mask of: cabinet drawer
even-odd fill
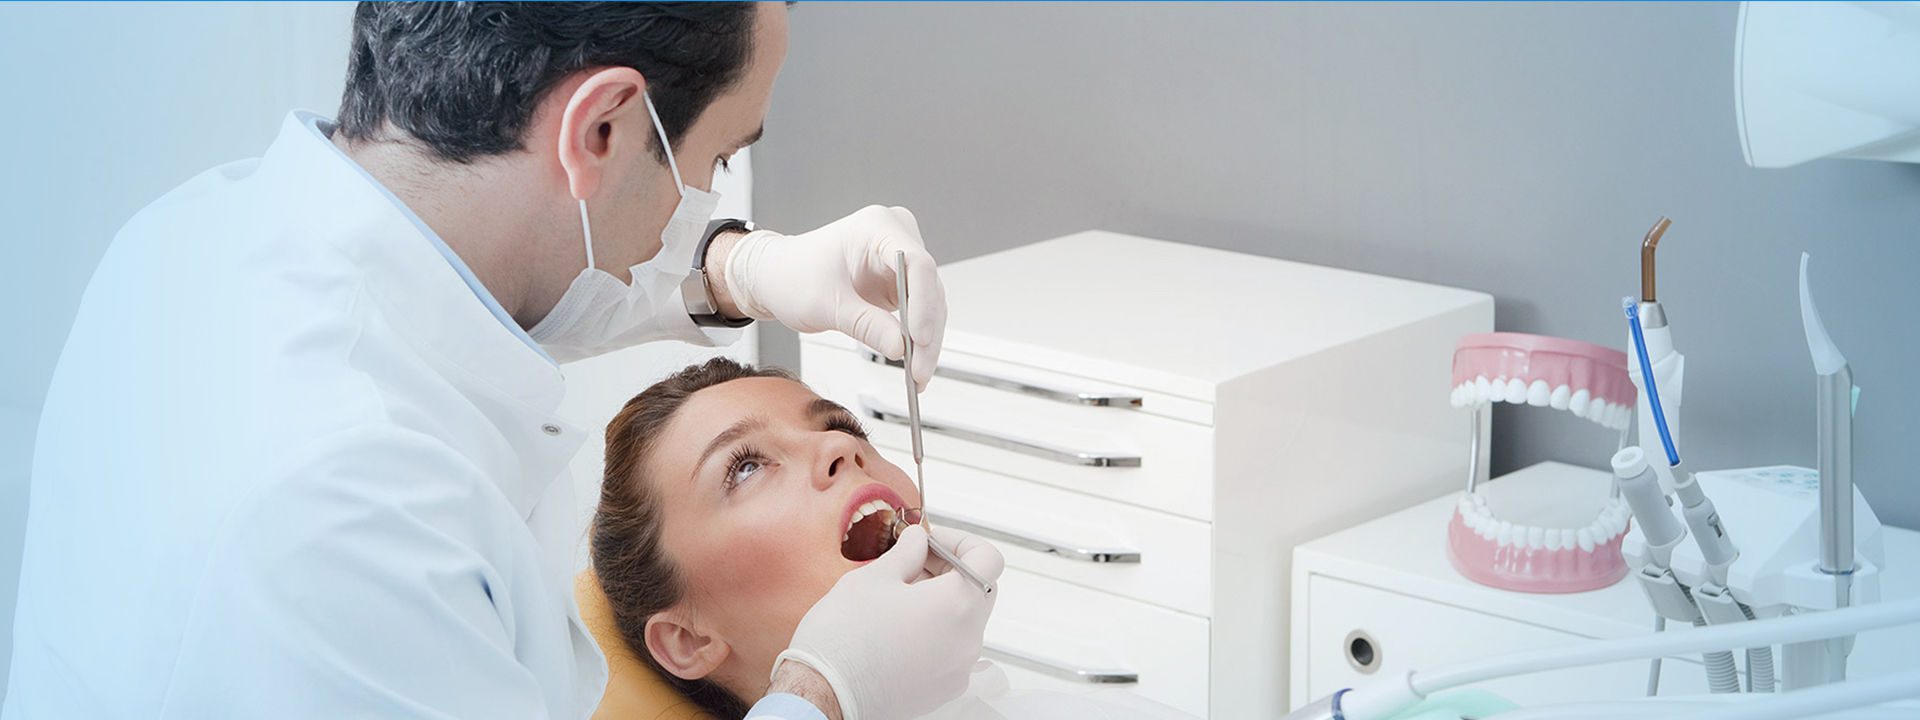
[[[1079,405],[973,383],[944,380],[933,383],[920,399],[924,446],[926,456],[1205,521],[1212,517],[1213,432],[1209,426],[1122,408]],[[862,417],[877,444],[899,449],[910,448],[909,432],[900,421],[906,409],[902,370],[868,361],[863,355],[809,343],[802,346],[805,380],[817,392],[850,408]]]
[[[1306,640],[1307,699],[1317,699],[1342,688],[1361,686],[1379,677],[1392,677],[1409,670],[1432,670],[1446,664],[1568,644],[1588,639],[1574,634],[1321,575],[1309,575],[1309,636]],[[1648,678],[1648,662],[1631,661],[1503,678],[1477,685],[1523,706],[1643,696]],[[1680,658],[1663,661],[1661,694],[1706,693],[1704,672],[1699,663]],[[1372,656],[1371,671],[1363,672],[1353,660]]]
[[[931,459],[926,464],[933,522],[948,522],[989,539],[1002,551],[1011,567],[1197,615],[1208,616],[1211,584],[1210,525],[1193,520],[1065,491],[1053,487]],[[912,472],[910,452],[881,447],[886,458]]]
[[[1003,574],[996,608],[986,630],[987,657],[1001,664],[1027,672],[1008,674],[1017,689],[1037,674],[1046,680],[1024,689],[1060,689],[1062,679],[1084,677],[1066,684],[1078,687],[1123,688],[1183,712],[1204,717],[1207,711],[1208,673],[1208,622],[1203,619],[1010,568]]]

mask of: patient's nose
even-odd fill
[[[814,475],[814,483],[817,489],[823,490],[851,477],[864,478],[867,466],[871,459],[865,456],[864,449],[859,440],[843,432],[830,431],[822,433],[818,451],[818,468]]]

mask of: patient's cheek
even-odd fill
[[[820,534],[819,528],[798,523],[798,512],[762,513],[747,522],[731,524],[723,537],[708,547],[718,552],[708,553],[708,565],[698,575],[715,581],[713,590],[723,596],[737,597],[749,604],[803,602],[809,607],[838,579],[838,573],[827,563],[823,563],[823,553],[830,552],[837,556],[837,546],[826,548],[821,538],[809,537]]]

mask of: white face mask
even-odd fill
[[[548,315],[528,333],[559,362],[568,362],[624,348],[656,326],[660,313],[685,312],[683,304],[673,302],[682,281],[690,274],[694,252],[718,204],[719,193],[686,187],[650,96],[643,96],[682,198],[661,235],[662,247],[651,259],[630,268],[632,285],[623,284],[614,276],[595,267],[592,234],[584,198],[579,201],[588,265],[575,279]]]

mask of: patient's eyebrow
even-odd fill
[[[697,476],[700,470],[712,455],[721,449],[764,427],[767,422],[764,417],[754,416],[740,420],[714,437],[705,448],[693,467],[693,474]]]
[[[839,415],[851,418],[855,417],[853,413],[839,403],[823,398],[816,398],[808,406],[808,417],[816,419],[834,415]]]

